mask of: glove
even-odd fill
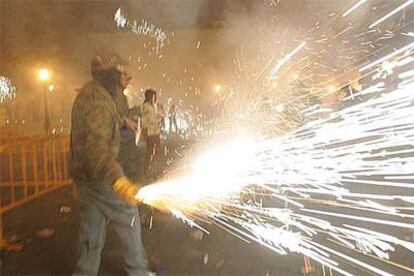
[[[131,205],[135,205],[141,202],[135,198],[140,188],[140,186],[131,182],[127,177],[121,177],[117,179],[113,185],[113,192],[121,198],[122,200]]]

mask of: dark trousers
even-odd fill
[[[157,172],[159,169],[159,159],[160,143],[160,139],[159,135],[152,135],[147,137],[147,143],[146,160],[145,173],[146,177],[155,177]]]
[[[141,238],[141,230],[140,219],[137,207],[128,205],[122,202],[112,193],[111,185],[100,183],[83,183],[79,186],[80,224],[79,233],[78,256],[76,267],[74,275],[97,275],[99,269],[101,258],[101,253],[105,243],[107,222],[111,222],[117,235],[120,239],[125,269],[128,275],[148,275],[148,262]]]

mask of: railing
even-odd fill
[[[71,183],[68,171],[68,142],[69,140],[67,136],[53,136],[45,138],[37,138],[13,141],[6,144],[0,144],[0,243],[3,239],[3,230],[2,217],[5,212],[41,196],[58,188],[62,187]]]

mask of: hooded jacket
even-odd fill
[[[70,140],[70,171],[73,178],[77,183],[93,183],[100,182],[113,183],[120,177],[125,176],[118,159],[120,145],[121,141],[120,130],[122,119],[118,110],[117,104],[113,96],[115,92],[110,92],[110,87],[104,84],[96,79],[88,83],[81,89],[74,102],[72,112],[72,120]]]

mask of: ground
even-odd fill
[[[302,264],[302,257],[298,255],[280,256],[266,249],[253,244],[248,244],[213,226],[205,226],[211,231],[211,235],[204,235],[200,240],[200,234],[169,215],[158,214],[154,215],[152,230],[150,232],[147,222],[143,226],[143,238],[149,255],[152,260],[156,260],[163,275],[299,275]],[[0,275],[70,275],[74,266],[76,251],[77,229],[78,224],[76,202],[72,194],[72,188],[68,187],[54,192],[5,214],[4,218],[5,236],[11,236],[7,233],[13,233],[13,244],[23,246],[13,246],[16,251],[4,252]],[[121,250],[116,236],[109,223],[109,230],[103,256],[99,275],[123,275]]]

